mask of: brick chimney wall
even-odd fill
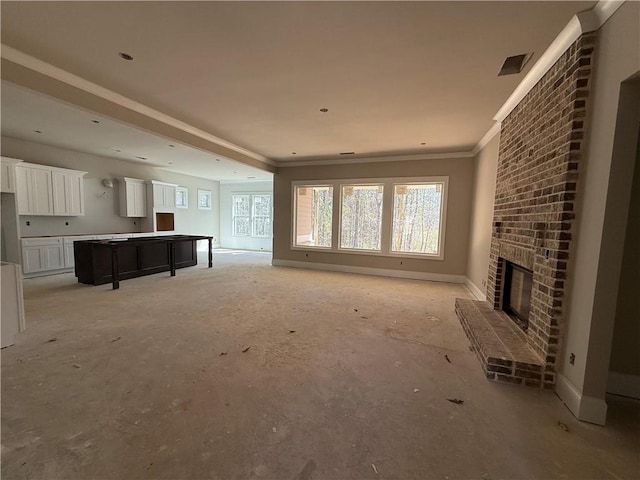
[[[596,39],[596,32],[582,35],[562,56],[520,103],[502,122],[501,131],[488,281],[487,286],[487,300],[494,309],[502,309],[502,283],[505,259],[533,271],[532,298],[527,336],[530,345],[547,364],[543,382],[547,385],[555,383],[555,367],[562,337],[567,272],[572,234],[577,181],[582,157],[588,98],[591,85],[592,60]]]

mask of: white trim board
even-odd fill
[[[607,393],[638,399],[640,399],[640,376],[627,374],[611,371],[610,371],[608,376],[607,389]]]
[[[465,279],[464,275],[439,274],[435,273],[388,269],[352,266],[337,264],[307,262],[301,261],[274,259],[271,260],[273,266],[277,266],[339,272],[398,278],[419,280],[441,282],[449,283],[464,284]]]
[[[558,373],[555,392],[570,410],[579,420],[599,425],[605,425],[606,421],[607,407],[606,400],[584,395],[562,374]]]
[[[479,287],[472,282],[468,277],[465,277],[465,279],[464,284],[476,298],[477,300],[484,301],[486,300],[486,294],[482,292]]]
[[[99,97],[180,130],[242,154],[266,164],[277,166],[275,162],[261,155],[246,149],[194,127],[188,124],[99,85],[84,79],[80,77],[9,46],[1,44],[2,57],[14,63]]]

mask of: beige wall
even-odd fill
[[[474,160],[473,193],[471,209],[471,218],[467,266],[466,273],[467,278],[482,295],[486,295],[486,281],[488,273],[494,203],[500,134],[498,133],[478,154]]]
[[[622,248],[628,208],[635,142],[630,152],[613,155],[621,83],[640,70],[640,41],[638,27],[640,3],[626,1],[601,29],[597,46],[587,128],[588,139],[578,187],[577,218],[572,266],[569,276],[569,304],[567,314],[567,326],[562,353],[558,392],[568,404],[572,401],[572,409],[577,416],[584,419],[598,409],[606,411],[604,401],[607,379],[615,308],[622,253]],[[573,365],[568,361],[571,354],[575,354],[575,361]]]
[[[89,172],[84,178],[85,216],[78,217],[19,216],[20,235],[25,236],[141,232],[141,219],[119,217],[118,192],[119,184],[114,180],[114,188],[109,189],[102,186],[102,179],[125,176],[147,180],[156,180],[179,184],[188,188],[189,209],[176,209],[175,220],[175,228],[178,233],[211,235],[219,239],[219,182],[175,173],[140,164],[87,154],[3,136],[1,140],[2,156],[17,158],[32,163],[73,169]],[[211,190],[213,198],[213,210],[197,210],[197,188]]]
[[[355,164],[280,168],[274,178],[274,261],[283,260],[396,270],[451,275],[464,275],[466,270],[473,172],[473,158],[454,158],[412,161],[359,163]],[[292,182],[298,180],[316,181],[338,179],[356,179],[406,177],[427,177],[430,176],[449,176],[449,185],[444,254],[443,260],[321,252],[312,250],[291,250],[292,208]]]

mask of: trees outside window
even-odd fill
[[[332,244],[333,190],[333,186],[317,185],[297,185],[294,190],[295,215],[294,222],[294,246],[330,248]]]
[[[381,251],[381,239],[383,194],[384,188],[382,184],[374,184],[372,185],[343,185],[341,192],[341,212],[340,249],[349,249]]]
[[[293,217],[292,247],[301,249],[320,248],[337,253],[344,253],[391,256],[416,256],[444,259],[444,238],[448,182],[448,177],[402,178],[346,180],[327,180],[322,183],[293,182]],[[339,205],[339,209],[333,209],[334,192]],[[335,236],[332,231],[334,224],[339,230]]]
[[[271,194],[232,194],[232,229],[234,236],[269,237],[271,234],[271,220],[272,216],[271,199]]]
[[[252,195],[252,201],[253,211],[252,209],[253,236],[258,237],[266,237],[270,236],[271,230],[271,195],[263,194]]]
[[[443,183],[427,183],[423,184],[394,184],[394,200],[391,252],[438,255],[439,249]]]

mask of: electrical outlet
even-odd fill
[[[575,354],[573,353],[570,354],[569,363],[572,365],[576,364],[575,363]]]
[[[483,287],[486,286],[486,280],[482,280],[482,282],[481,282]]]

